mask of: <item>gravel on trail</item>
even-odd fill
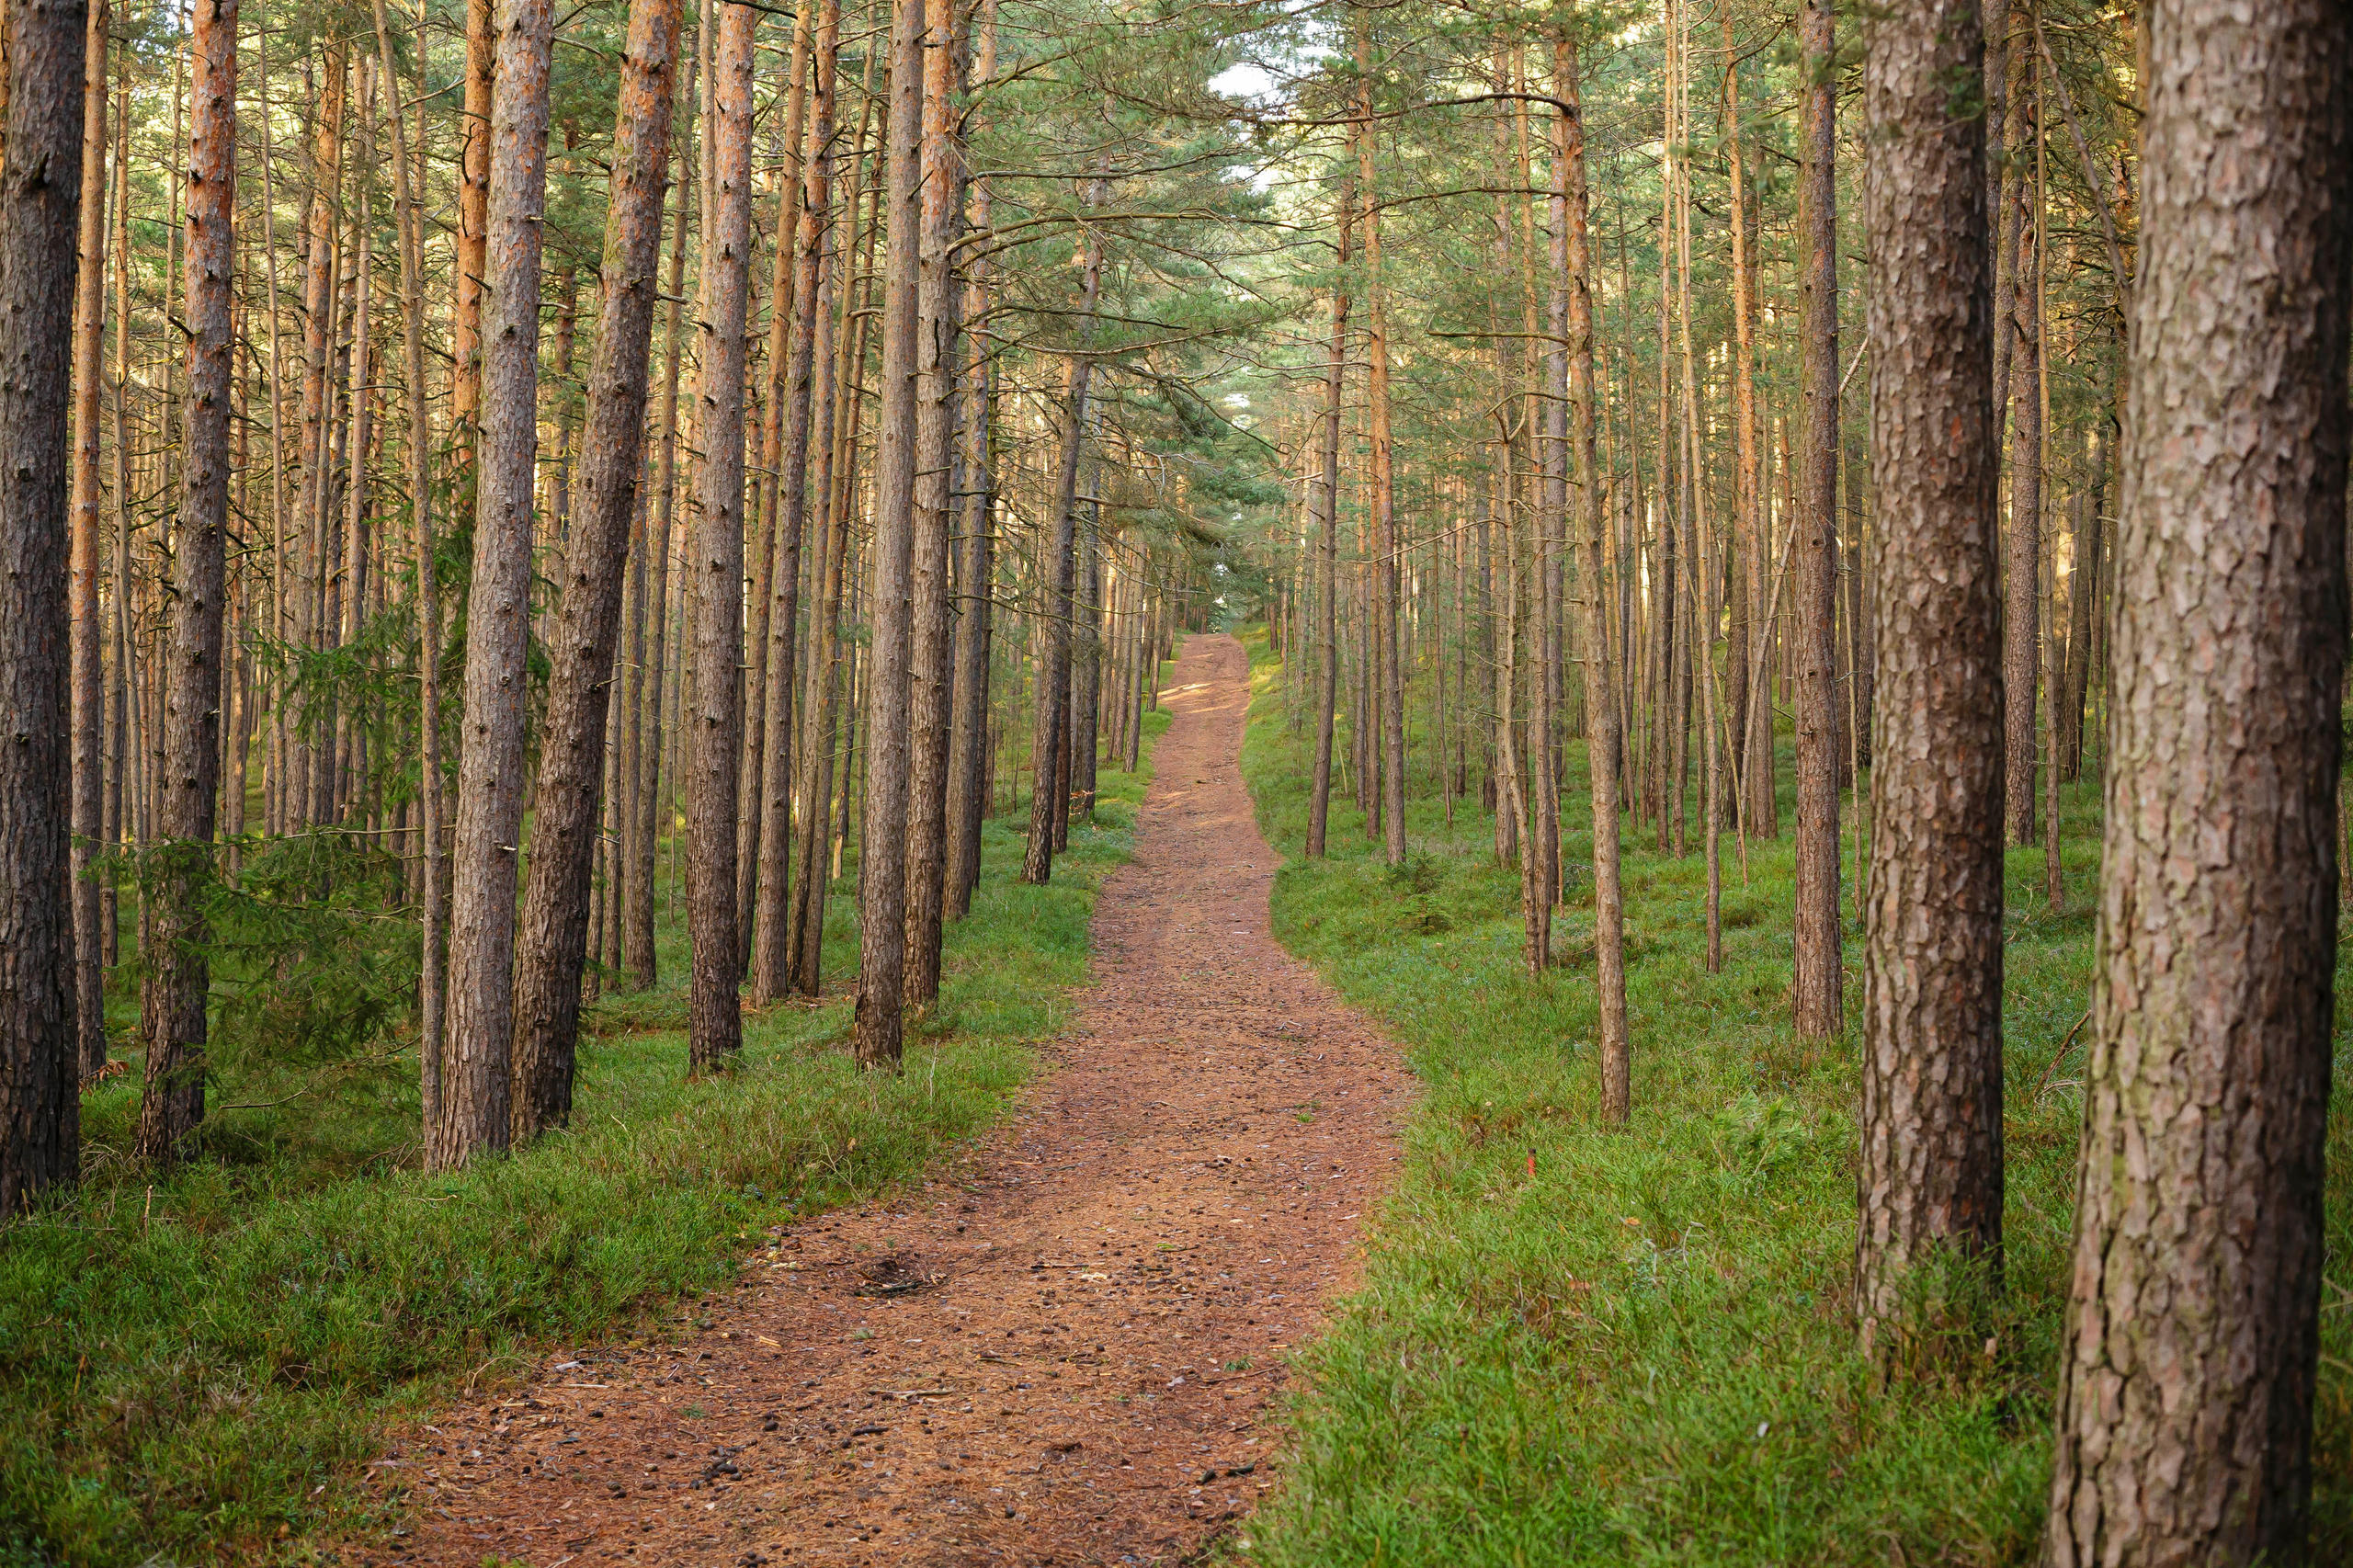
[[[739,1287],[709,1299],[693,1335],[676,1343],[555,1352],[523,1386],[487,1395],[408,1434],[374,1473],[406,1492],[404,1533],[361,1559],[378,1564],[1141,1564],[1185,1561],[1239,1524],[1279,1471],[1286,1358],[1352,1279],[1361,1216],[1391,1185],[1412,1081],[1394,1048],[1271,938],[1267,901],[1279,861],[1260,835],[1237,764],[1249,693],[1247,657],[1232,637],[1199,635],[1183,644],[1132,860],[1108,880],[1095,914],[1095,980],[1013,1119],[968,1158],[885,1201],[787,1227],[745,1260]]]

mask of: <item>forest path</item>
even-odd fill
[[[411,1528],[389,1560],[473,1568],[487,1558],[525,1563],[798,1564],[1154,1563],[1186,1558],[1269,1488],[1276,1439],[1267,1409],[1285,1383],[1284,1351],[1315,1329],[1324,1302],[1352,1277],[1359,1215],[1390,1184],[1412,1082],[1395,1051],[1272,940],[1267,902],[1279,860],[1259,834],[1237,762],[1249,696],[1247,656],[1232,637],[1195,636],[1182,649],[1133,857],[1103,888],[1095,917],[1097,974],[1015,1120],[965,1164],[893,1201],[792,1226],[702,1313],[709,1327],[679,1343],[555,1355],[523,1389],[453,1413],[393,1458],[411,1483]]]

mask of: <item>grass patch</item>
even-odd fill
[[[2046,1502],[2053,1387],[2068,1279],[2082,1040],[2053,1061],[2087,999],[2098,841],[2097,783],[2066,787],[2063,826],[2073,915],[2044,913],[2040,847],[2011,854],[2006,1015],[2008,1298],[1995,1351],[1938,1381],[1879,1391],[1855,1353],[1848,1295],[1854,1233],[1857,1068],[1850,1045],[1801,1046],[1789,1028],[1790,840],[1751,845],[1747,885],[1726,837],[1723,970],[1704,972],[1702,860],[1663,856],[1624,832],[1634,1118],[1621,1133],[1599,1127],[1589,895],[1555,915],[1563,968],[1540,979],[1524,972],[1516,871],[1496,866],[1475,798],[1443,823],[1434,777],[1412,779],[1408,865],[1387,869],[1351,802],[1334,801],[1327,860],[1302,860],[1313,732],[1289,726],[1278,665],[1254,640],[1255,698],[1243,764],[1268,838],[1289,858],[1272,895],[1275,934],[1392,1031],[1425,1084],[1398,1190],[1374,1218],[1364,1284],[1304,1359],[1294,1462],[1251,1530],[1253,1561],[1273,1565],[2029,1563]],[[2353,1547],[2353,1138],[2341,1096],[2330,1135],[2328,1264],[2318,1417],[2316,1561],[2343,1561]],[[1572,745],[1563,857],[1590,862],[1582,747]],[[1847,998],[1859,1007],[1861,948],[1848,885]]]
[[[845,1054],[856,943],[852,866],[828,903],[825,998],[747,1016],[743,1062],[728,1075],[686,1081],[684,937],[666,904],[659,926],[664,984],[649,994],[612,995],[590,1010],[573,1126],[522,1153],[442,1176],[418,1171],[414,1050],[316,1070],[227,1051],[250,1075],[220,1084],[215,1104],[292,1102],[217,1115],[197,1160],[160,1176],[133,1161],[137,1068],[85,1096],[85,1178],[79,1190],[0,1235],[0,1562],[77,1564],[293,1560],[306,1536],[378,1528],[357,1480],[389,1425],[426,1413],[463,1390],[522,1374],[550,1346],[690,1325],[658,1310],[687,1294],[725,1289],[759,1230],[913,1178],[1002,1117],[1088,971],[1090,914],[1101,879],[1125,858],[1150,773],[1150,751],[1138,775],[1105,769],[1096,825],[1076,824],[1051,886],[1020,886],[1015,816],[990,820],[972,915],[948,930],[941,1003],[909,1035],[902,1076],[861,1075]]]

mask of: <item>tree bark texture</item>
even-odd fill
[[[2160,0],[2149,10],[2142,266],[2134,291],[2124,489],[2114,559],[2113,683],[2095,992],[2078,1179],[2076,1241],[2044,1561],[2055,1564],[2291,1562],[2303,1553],[2310,1502],[2338,892],[2336,835],[2346,612],[2347,267],[2353,254],[2353,17],[2320,0],[2246,6]]]
[[[1990,390],[1992,331],[1983,119],[1952,112],[1952,83],[1974,76],[1983,49],[1976,0],[1910,0],[1869,24],[1865,199],[1874,276],[1869,291],[1879,702],[1870,816],[1873,841],[1868,897],[1856,1308],[1865,1347],[1884,1354],[1913,1327],[1906,1275],[1943,1251],[1980,1261],[1998,1278],[2002,1233],[2002,693],[1998,621],[1998,444]]]
[[[926,0],[892,0],[881,365],[879,392],[870,608],[870,649],[867,695],[867,763],[861,838],[860,970],[852,1035],[854,1053],[862,1068],[896,1070],[902,1053],[907,884],[905,852],[909,818],[911,642],[915,568],[921,151]]]
[[[524,801],[526,667],[533,527],[540,268],[546,184],[552,16],[551,0],[499,0],[496,91],[493,107],[472,574],[469,597],[460,759],[453,854],[449,1004],[441,1117],[426,1136],[427,1165],[441,1170],[508,1145],[517,872]]]
[[[1802,298],[1800,335],[1802,470],[1793,526],[1799,532],[1794,631],[1797,669],[1795,712],[1797,791],[1793,937],[1795,1029],[1802,1039],[1827,1039],[1843,1027],[1838,829],[1839,720],[1835,638],[1839,428],[1836,184],[1835,28],[1831,0],[1803,0],[1800,12],[1802,122],[1798,223]]]
[[[81,0],[12,0],[6,23],[12,80],[0,170],[0,712],[8,716],[0,732],[0,1217],[19,1212],[43,1187],[77,1179],[79,1108],[72,917],[66,892],[70,871],[69,641],[67,504],[72,314],[58,304],[74,296],[86,15]]]
[[[578,513],[565,545],[562,595],[547,638],[551,664],[533,812],[534,843],[521,920],[512,1063],[512,1128],[517,1143],[568,1121],[594,861],[606,764],[608,719],[631,525],[637,507],[679,31],[679,0],[633,0],[622,60],[602,269],[600,316],[589,375]]]
[[[202,904],[211,874],[219,778],[224,579],[231,447],[233,233],[238,0],[199,0],[191,12],[191,81],[183,308],[188,335],[180,449],[181,491],[176,537],[165,715],[156,812],[166,863],[156,869],[144,1027],[147,1049],[138,1140],[140,1153],[153,1162],[173,1159],[202,1119],[210,976]]]
[[[688,771],[688,924],[691,944],[689,1061],[692,1071],[707,1072],[731,1060],[742,1044],[736,873],[739,764],[743,735],[744,526],[747,294],[749,277],[752,85],[756,9],[722,0],[710,81],[709,208],[698,315],[703,353],[698,410],[703,443],[700,506],[691,524],[691,642]]]
[[[954,279],[954,247],[961,231],[966,175],[959,123],[963,85],[962,32],[954,20],[962,0],[926,0],[923,65],[918,256],[914,535],[910,639],[910,739],[903,994],[907,1006],[927,1007],[938,994],[946,865],[949,761],[954,671],[954,618],[949,575],[953,519],[952,476],[962,301]]]

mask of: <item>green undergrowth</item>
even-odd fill
[[[2040,849],[2012,852],[2006,957],[2007,1286],[1991,1346],[1953,1346],[1937,1372],[1880,1389],[1856,1353],[1847,1293],[1854,1238],[1857,1069],[1850,1042],[1804,1047],[1789,1028],[1790,839],[1724,848],[1724,966],[1704,972],[1702,857],[1661,855],[1628,824],[1624,869],[1634,1119],[1622,1132],[1599,1126],[1586,778],[1581,747],[1572,746],[1563,855],[1582,879],[1554,927],[1563,965],[1540,979],[1524,971],[1516,872],[1495,864],[1491,822],[1472,801],[1444,823],[1433,776],[1411,780],[1407,863],[1386,867],[1351,801],[1335,800],[1327,860],[1302,859],[1313,733],[1289,727],[1279,665],[1253,640],[1256,692],[1243,764],[1268,837],[1288,858],[1272,897],[1275,933],[1400,1040],[1424,1084],[1398,1189],[1374,1218],[1364,1281],[1304,1358],[1294,1457],[1282,1487],[1248,1529],[1251,1560],[1267,1564],[1986,1564],[2031,1562],[2046,1499],[2053,1384],[2066,1288],[2084,1037],[2097,854],[2097,784],[2068,785],[2062,819],[2071,914],[2047,912]],[[2341,1096],[2332,1124],[2318,1454],[2320,1562],[2353,1553],[2353,1143]],[[1860,1004],[1860,939],[1847,884],[1847,1001]]]
[[[665,899],[658,926],[663,983],[649,994],[612,995],[589,1009],[573,1125],[526,1152],[442,1176],[418,1170],[414,1049],[301,1073],[239,1054],[250,1074],[213,1085],[215,1111],[198,1158],[165,1175],[133,1161],[137,1066],[84,1098],[85,1178],[78,1193],[0,1234],[0,1562],[78,1564],[309,1560],[307,1540],[373,1531],[385,1522],[357,1479],[390,1429],[468,1390],[519,1376],[551,1347],[658,1330],[657,1308],[725,1285],[761,1229],[914,1179],[1003,1116],[1087,972],[1095,891],[1126,855],[1151,769],[1148,751],[1141,773],[1104,772],[1096,824],[1076,824],[1049,887],[1018,884],[1022,814],[990,820],[973,912],[948,931],[941,1002],[910,1031],[901,1075],[859,1074],[846,1052],[855,959],[854,859],[828,900],[825,998],[747,1014],[742,1062],[726,1075],[686,1081],[685,941]]]

